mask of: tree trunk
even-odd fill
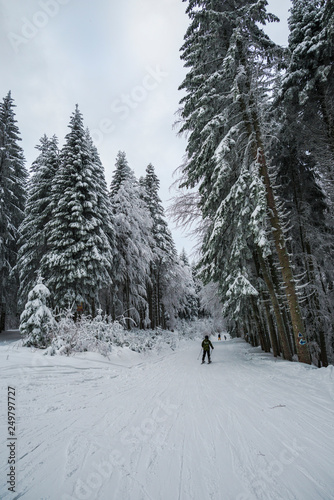
[[[263,336],[264,336],[265,348],[265,352],[270,352],[271,350],[271,341],[269,333],[269,327],[267,321],[267,316],[265,312],[264,302],[265,302],[264,298],[264,294],[265,293],[261,292],[261,299],[259,304],[258,305],[260,321],[261,321]]]
[[[306,342],[304,325],[296,293],[294,280],[292,272],[289,258],[285,242],[284,234],[281,226],[271,183],[262,146],[258,137],[259,146],[257,159],[259,164],[260,175],[263,179],[266,189],[266,193],[269,217],[271,224],[276,250],[280,265],[286,295],[289,306],[298,358],[300,362],[310,364],[311,362],[309,353]]]
[[[328,365],[328,359],[327,355],[326,342],[324,330],[324,323],[321,317],[321,309],[319,297],[317,290],[315,289],[313,297],[313,300],[317,314],[316,318],[319,326],[318,334],[321,353],[321,360],[322,366],[327,367]],[[313,263],[313,258],[310,245],[308,241],[305,242],[306,250],[308,257],[308,268],[310,275],[310,280],[314,282],[314,286],[316,284],[315,271]]]
[[[0,303],[0,332],[5,331],[6,315],[6,304],[4,303]]]
[[[293,331],[297,349],[298,361],[311,364],[310,356],[305,338],[305,329],[298,301],[290,262],[286,246],[284,234],[281,225],[267,166],[257,110],[256,105],[252,96],[250,87],[248,84],[250,95],[249,103],[247,105],[242,96],[239,101],[244,118],[244,122],[248,135],[250,141],[253,136],[253,159],[257,162],[259,169],[259,173],[265,186],[268,217],[271,225],[273,237],[282,275],[286,295],[292,322]],[[239,41],[241,58],[246,69],[248,65],[244,59],[241,43]],[[240,96],[244,92],[240,89]],[[251,81],[251,77],[249,77],[249,85]]]
[[[266,310],[267,321],[271,343],[272,348],[273,352],[273,356],[276,357],[280,355],[277,337],[272,316],[270,310],[270,308],[267,302],[264,302],[265,312]]]
[[[313,260],[313,252],[302,221],[303,213],[301,206],[301,202],[303,202],[303,198],[302,184],[300,178],[293,175],[293,168],[292,170],[294,204],[297,212],[297,222],[299,230],[300,242],[303,254],[303,260],[302,267],[306,269],[308,283],[313,284],[314,290],[310,298],[307,293],[305,298],[308,304],[308,309],[313,320],[312,323],[316,330],[316,337],[320,346],[322,366],[327,367],[328,363],[325,334],[325,328],[319,294],[316,284],[317,280]]]
[[[147,283],[147,284],[146,288],[147,292],[148,312],[150,321],[150,328],[154,330],[155,326],[154,309],[154,290],[155,292],[154,283],[154,275],[151,263],[150,270],[151,282]]]
[[[276,322],[283,352],[283,358],[291,361],[292,357],[291,350],[289,344],[280,309],[279,302],[277,298],[273,283],[270,277],[264,260],[262,256],[261,249],[258,248],[257,255],[259,262],[262,275],[267,287],[270,297],[274,312]]]
[[[305,337],[305,330],[297,295],[292,271],[287,249],[283,230],[281,224],[267,165],[261,135],[257,113],[253,107],[251,115],[252,119],[252,123],[255,133],[256,160],[259,166],[259,173],[264,183],[268,210],[268,215],[272,230],[273,237],[283,279],[284,287],[291,317],[298,358],[300,362],[311,364],[310,356]]]
[[[255,296],[251,296],[250,299],[251,304],[253,312],[253,316],[256,324],[261,347],[263,351],[268,352],[270,352],[270,347],[269,347],[267,342],[266,341],[266,336],[264,330],[263,332],[263,327],[258,306],[254,297]]]

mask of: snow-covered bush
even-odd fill
[[[42,282],[42,278],[40,277],[37,283],[28,295],[28,301],[25,306],[25,309],[21,315],[20,320],[20,333],[25,336],[24,345],[41,348],[45,348],[50,345],[55,327],[55,321],[51,311],[47,305],[47,300],[50,295],[50,291],[48,289]]]
[[[158,328],[154,330],[137,330],[125,331],[124,344],[132,350],[138,352],[145,352],[153,349],[159,352],[162,349],[167,347],[175,351],[177,344],[177,335],[170,331]]]
[[[136,352],[144,352],[154,349],[158,351],[165,347],[176,349],[176,344],[177,336],[171,332],[158,329],[153,331],[151,330],[127,330],[120,322],[112,321],[110,317],[104,316],[100,310],[95,318],[88,316],[83,316],[75,322],[73,314],[70,310],[61,314],[57,319],[57,332],[52,341],[48,354],[64,354],[69,355],[74,352],[86,352],[84,351],[97,352],[106,356],[112,351],[113,347],[126,347]]]
[[[124,347],[136,352],[147,352],[153,350],[158,352],[165,348],[175,350],[180,340],[191,340],[215,333],[213,321],[209,319],[193,321],[180,320],[175,332],[158,328],[154,330],[141,330],[137,329],[127,330],[124,326],[124,322],[113,321],[110,317],[104,315],[99,310],[96,317],[82,315],[77,321],[72,309],[62,311],[55,319],[46,304],[50,292],[40,281],[29,294],[25,310],[22,314],[20,328],[22,334],[26,335],[25,345],[40,348],[47,348],[46,354],[52,355],[57,354],[69,355],[76,352],[98,352],[107,357],[114,347],[120,348]]]
[[[177,321],[176,329],[178,333],[179,339],[192,340],[202,338],[206,335],[215,335],[224,331],[220,324],[217,326],[215,319],[210,317],[210,318],[199,319],[194,321],[190,321],[180,320]]]
[[[75,322],[73,312],[69,310],[60,314],[57,320],[57,333],[52,342],[52,349],[51,353],[65,354],[69,355],[73,352],[83,352],[87,351],[96,352],[106,355],[111,351],[114,339],[121,335],[124,329],[118,322],[109,322],[107,317],[102,317],[101,312],[94,318],[87,316],[83,316]]]

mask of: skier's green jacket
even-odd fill
[[[211,349],[213,349],[213,346],[210,340],[205,338],[202,343],[202,347],[204,351],[209,351],[211,346]]]

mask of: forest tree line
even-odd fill
[[[180,53],[188,72],[180,87],[186,95],[180,100],[179,131],[187,136],[187,158],[179,170],[179,185],[181,193],[174,203],[174,216],[181,225],[195,224],[200,241],[201,256],[198,268],[205,283],[213,282],[217,284],[230,331],[242,333],[250,342],[289,360],[293,359],[322,366],[334,361],[333,311],[334,299],[333,281],[334,121],[334,2],[330,0],[293,0],[290,11],[288,48],[284,48],[274,43],[263,29],[263,25],[279,20],[267,11],[268,1],[242,0],[231,1],[211,0],[187,0],[187,12],[190,22]]]
[[[37,275],[42,276],[50,290],[54,306],[61,307],[80,301],[91,315],[100,307],[113,317],[126,316],[129,329],[133,323],[141,327],[167,327],[175,316],[187,317],[198,299],[195,292],[197,275],[220,300],[230,333],[243,336],[254,345],[285,359],[325,366],[334,362],[333,184],[334,178],[334,72],[333,68],[334,8],[331,0],[292,0],[289,22],[290,35],[287,49],[275,44],[260,26],[279,20],[267,11],[267,0],[237,0],[233,2],[217,0],[188,0],[187,11],[190,21],[181,50],[181,57],[188,72],[180,87],[184,94],[179,108],[179,131],[187,137],[186,159],[179,169],[180,196],[174,201],[173,214],[179,225],[195,224],[200,243],[200,255],[195,278],[185,255],[181,259],[177,254],[158,195],[159,182],[150,164],[145,177],[137,181],[122,151],[118,155],[113,179],[108,192],[100,158],[77,108],[72,116],[64,147],[59,152],[57,138],[43,137],[38,147],[40,153],[32,167],[32,177],[28,180],[13,111],[13,101],[9,93],[0,108],[0,186],[2,190],[0,204],[0,268],[2,312],[10,303],[22,306]]]
[[[42,136],[37,147],[38,155],[31,167],[29,176],[25,166],[24,155],[19,143],[20,135],[15,118],[13,98],[9,92],[0,105],[0,186],[1,190],[0,211],[1,217],[0,238],[1,330],[5,328],[6,319],[15,317],[23,311],[30,292],[36,284],[43,282],[50,292],[49,306],[56,311],[72,308],[74,313],[96,316],[98,309],[111,318],[122,322],[129,329],[134,326],[141,328],[172,328],[176,318],[190,319],[197,316],[200,308],[198,292],[201,285],[195,276],[184,251],[178,256],[159,195],[159,180],[152,165],[147,166],[146,175],[138,180],[129,165],[125,153],[120,151],[117,156],[110,189],[106,185],[104,169],[88,129],[84,128],[82,116],[77,106],[71,117],[64,145],[60,150],[57,137]]]

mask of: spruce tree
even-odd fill
[[[19,227],[23,219],[26,191],[27,172],[25,166],[23,151],[19,143],[21,139],[14,112],[14,103],[10,91],[0,104],[0,331],[5,328],[5,313],[16,314],[16,296],[18,285],[16,275],[11,274],[16,262],[19,233]]]
[[[333,17],[328,8],[330,2],[297,0],[293,1],[289,21],[290,34],[287,55],[287,67],[277,93],[276,111],[280,124],[278,134],[278,140],[273,149],[273,154],[277,167],[277,181],[280,186],[279,195],[289,215],[290,227],[288,235],[290,239],[290,250],[293,254],[295,270],[303,277],[303,312],[306,322],[309,342],[320,346],[322,365],[327,366],[327,351],[330,352],[330,337],[333,333],[330,317],[333,313],[330,288],[333,281],[333,269],[331,256],[333,252],[332,224],[333,218],[332,206],[333,192],[331,185],[333,180],[333,109],[333,92],[334,76],[331,62],[333,53],[333,38],[330,27],[333,22]]]
[[[188,133],[188,161],[183,170],[186,177],[184,184],[188,187],[199,186],[203,215],[211,221],[203,246],[204,254],[203,264],[207,278],[215,279],[224,287],[229,284],[228,294],[254,297],[252,280],[257,277],[250,260],[255,250],[259,250],[264,257],[270,255],[270,242],[272,238],[280,267],[290,313],[299,360],[308,363],[310,359],[304,337],[305,332],[280,216],[274,193],[268,166],[268,114],[272,75],[280,61],[281,52],[258,25],[278,19],[266,12],[266,0],[259,2],[255,0],[228,2],[202,0],[189,2],[187,11],[191,20],[182,49],[182,58],[190,69],[181,87],[188,93],[181,101],[182,131]],[[230,264],[226,263],[222,250],[222,243],[227,237],[231,243],[227,257],[231,257]],[[228,224],[226,216],[229,211],[234,213],[235,225]],[[222,267],[223,273],[222,277],[216,276]],[[260,202],[258,214],[256,197]]]
[[[176,256],[176,251],[173,239],[166,220],[165,213],[159,194],[160,182],[155,172],[153,165],[149,164],[146,169],[146,174],[144,178],[140,179],[140,183],[143,188],[142,196],[150,212],[153,222],[152,232],[156,246],[156,253],[162,252],[165,258],[167,254],[171,257]]]
[[[99,209],[99,215],[103,231],[103,232],[107,237],[113,258],[114,258],[116,249],[114,225],[108,187],[105,178],[105,172],[97,149],[93,142],[88,129],[86,131],[86,138],[94,168],[92,172],[93,178],[92,180],[96,187],[96,194],[97,198],[96,202]],[[108,280],[101,289],[99,296],[100,307],[106,310],[108,308],[109,298],[109,290],[110,280]],[[114,262],[109,273],[112,281],[115,267]]]
[[[191,265],[190,265],[188,257],[184,249],[183,249],[179,255],[179,259],[180,265],[184,275],[182,282],[184,292],[183,296],[181,300],[181,305],[179,309],[178,314],[181,319],[192,320],[196,319],[198,317],[199,307],[199,299],[198,295],[196,291],[196,286]]]
[[[150,280],[147,293],[149,306],[149,313],[152,330],[158,326],[166,327],[166,317],[173,318],[175,309],[178,298],[172,301],[168,301],[168,298],[175,294],[174,284],[181,270],[178,266],[177,254],[172,236],[165,218],[164,209],[159,194],[159,190],[160,182],[155,172],[153,165],[149,164],[147,168],[145,177],[140,180],[141,185],[143,189],[142,194],[145,203],[151,215],[153,223],[152,231],[153,239],[153,244],[152,248],[153,256],[150,268]],[[174,288],[173,294],[171,288]],[[169,309],[167,313],[166,308]]]
[[[65,143],[60,156],[60,166],[55,177],[52,188],[51,199],[52,218],[47,225],[46,229],[49,248],[42,260],[41,271],[46,277],[47,285],[51,290],[56,306],[65,307],[74,303],[83,303],[85,312],[95,313],[99,292],[110,283],[110,274],[112,266],[112,251],[110,242],[105,229],[108,224],[109,220],[105,220],[108,204],[105,187],[105,182],[96,150],[92,150],[92,143],[87,137],[83,124],[82,116],[77,105],[69,124],[70,131],[67,135]]]
[[[133,172],[128,165],[125,153],[120,151],[116,160],[116,169],[113,176],[110,198],[115,229],[115,240],[116,250],[113,282],[111,287],[112,305],[112,314],[115,320],[124,317],[128,330],[133,326],[147,327],[147,301],[146,290],[149,279],[149,268],[152,257],[152,248],[153,244],[152,233],[152,220],[150,214],[141,197],[139,185]]]
[[[47,302],[50,296],[50,292],[47,287],[43,284],[43,279],[39,276],[36,284],[29,293],[27,302],[20,318],[20,333],[25,336],[24,343],[27,347],[32,346],[38,348],[45,348],[50,344],[55,323],[52,313],[47,304]]]
[[[123,182],[130,179],[134,180],[135,179],[133,171],[129,167],[125,152],[119,151],[116,158],[115,169],[113,173],[113,176],[110,187],[110,195],[112,199],[119,190],[122,183]]]
[[[59,159],[58,140],[54,135],[50,140],[45,134],[40,140],[40,144],[35,147],[41,153],[33,163],[31,169],[32,175],[29,180],[28,185],[28,193],[24,219],[20,227],[20,246],[18,255],[17,270],[20,282],[19,297],[19,303],[21,307],[26,303],[28,292],[32,289],[33,285],[37,278],[42,258],[48,250],[48,245],[46,231],[46,227],[53,217],[52,209],[50,203],[52,186],[54,181],[55,176],[59,168]]]
[[[294,108],[298,107],[299,111],[307,121],[310,131],[308,139],[315,148],[317,142],[322,141],[318,152],[323,158],[327,148],[329,148],[332,161],[334,156],[334,99],[333,95],[334,77],[333,61],[334,51],[334,34],[333,30],[334,16],[332,2],[323,0],[292,0],[291,14],[289,18],[289,63],[282,82],[282,89],[281,93],[288,104]],[[333,170],[331,166],[330,173],[333,179]]]

